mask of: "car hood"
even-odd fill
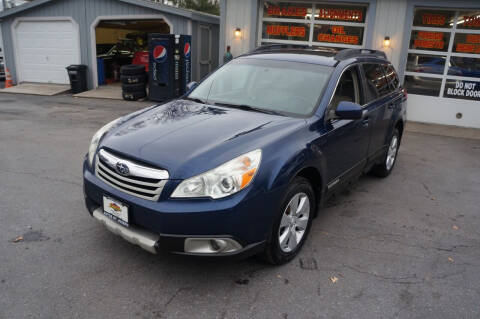
[[[130,119],[108,132],[100,144],[100,148],[105,148],[131,159],[168,170],[171,179],[184,179],[202,173],[238,156],[255,149],[260,148],[283,136],[294,129],[305,125],[305,119],[300,119],[223,107],[212,106],[187,100],[177,100],[166,104],[156,106]]]

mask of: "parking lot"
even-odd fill
[[[284,266],[272,267],[255,258],[241,261],[206,260],[167,255],[152,255],[110,233],[88,215],[83,202],[81,165],[91,137],[98,128],[112,119],[151,104],[103,100],[73,99],[68,95],[53,97],[0,94],[0,318],[480,318],[480,141],[406,132],[395,169],[389,178],[381,179],[365,176],[347,191],[330,201],[314,222],[308,241],[297,259]]]

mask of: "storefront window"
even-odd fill
[[[453,52],[464,53],[476,54],[480,54],[480,34],[458,33],[455,35],[453,47]]]
[[[419,54],[409,53],[407,61],[407,71],[414,72],[418,72],[436,74],[443,74],[445,66],[446,56]]]
[[[336,47],[359,48],[364,47],[367,10],[367,4],[336,4],[316,2],[303,2],[299,3],[291,1],[263,1],[263,8],[261,30],[261,37],[258,43],[287,43],[331,46]]]
[[[448,75],[453,75],[457,76],[470,77],[480,78],[480,59],[477,58],[452,56],[450,59],[450,62],[448,71]]]
[[[300,41],[308,41],[308,37],[310,32],[310,24],[306,23],[301,24],[299,23],[272,22],[265,22],[263,25],[262,35],[263,39],[278,39]]]
[[[416,8],[414,12],[414,17],[413,26],[418,27],[424,27],[447,28],[452,28],[454,20],[455,15],[455,11],[439,10],[434,10],[428,9]]]
[[[478,30],[480,30],[480,10],[476,10],[474,11],[461,11],[459,12],[459,16],[456,25],[457,29]]]
[[[360,27],[346,26],[332,25],[316,24],[314,27],[314,41],[319,42],[336,43],[354,45],[361,45],[363,42],[364,27]]]
[[[315,11],[315,20],[339,21],[350,22],[364,23],[366,14],[366,6],[355,6],[337,5],[321,4],[317,4]]]
[[[415,8],[414,17],[409,46],[404,84],[409,93],[449,98],[476,100],[480,101],[480,82],[474,81],[480,77],[480,10],[463,10]]]
[[[441,32],[425,31],[413,30],[411,34],[410,49],[428,50],[439,51],[447,51],[449,42],[450,33]]]
[[[282,2],[280,3],[276,1],[265,1],[264,6],[263,17],[268,18],[308,19],[310,19],[312,12],[312,5],[307,5],[289,2]]]
[[[432,96],[438,96],[441,90],[442,79],[438,78],[434,78],[421,76],[416,76],[408,75],[405,77],[405,81],[404,85],[407,90],[408,94],[416,94]]]

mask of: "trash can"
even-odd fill
[[[87,90],[87,66],[85,65],[71,65],[66,68],[69,76],[71,86],[71,90],[73,94],[75,94],[83,92]]]

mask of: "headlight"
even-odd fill
[[[91,168],[92,166],[94,157],[99,143],[102,137],[113,127],[118,123],[119,123],[122,118],[119,118],[107,124],[97,131],[93,137],[90,144],[88,154],[88,161]]]
[[[261,150],[257,149],[236,158],[214,169],[202,174],[185,180],[176,188],[170,197],[177,198],[200,197],[210,197],[214,199],[222,198],[234,194],[248,186],[254,178],[259,167],[261,159]]]

